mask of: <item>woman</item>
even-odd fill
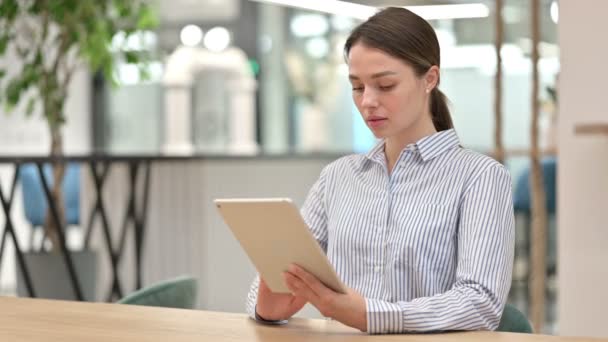
[[[326,287],[313,276],[294,264],[283,276],[292,294],[273,294],[263,281],[255,280],[248,299],[249,313],[261,322],[282,323],[309,302],[324,315],[368,333],[394,333],[450,330],[494,330],[498,325],[510,286],[514,243],[514,224],[510,176],[503,166],[490,158],[462,148],[455,132],[445,98],[438,88],[440,76],[440,49],[434,30],[425,20],[403,8],[386,8],[353,30],[345,45],[345,51],[355,104],[374,136],[384,139],[366,155],[351,155],[333,162],[323,170],[302,208],[303,217],[345,284],[350,287],[346,294],[339,294]]]

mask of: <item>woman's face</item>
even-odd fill
[[[428,129],[434,130],[428,104],[430,93],[437,81],[434,77],[435,71],[438,77],[438,68],[434,66],[427,73],[421,77],[416,76],[414,69],[403,61],[375,48],[371,48],[361,43],[356,43],[350,50],[348,57],[349,73],[349,78],[353,88],[352,92],[354,101],[365,122],[377,138],[383,138],[401,140],[417,139],[429,134]]]

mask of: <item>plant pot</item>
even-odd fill
[[[75,293],[63,255],[59,253],[39,252],[27,252],[23,254],[27,266],[34,290],[37,298],[43,298],[69,300],[77,300]],[[71,258],[74,265],[84,299],[87,301],[95,301],[97,270],[97,252],[89,250],[70,252]],[[29,295],[20,267],[17,264],[17,295],[20,297],[28,297]]]

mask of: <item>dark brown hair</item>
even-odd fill
[[[344,50],[346,59],[352,47],[357,43],[362,43],[369,47],[378,49],[392,56],[402,60],[412,67],[418,77],[422,77],[433,65],[440,66],[440,47],[434,30],[427,21],[405,8],[389,7],[380,11],[358,26],[352,31],[345,44]],[[430,110],[436,131],[441,131],[453,128],[453,124],[445,95],[438,89],[439,81],[432,91],[430,102]]]

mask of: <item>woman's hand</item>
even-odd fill
[[[261,318],[268,320],[281,320],[288,319],[301,309],[306,303],[306,299],[302,297],[296,297],[291,294],[277,293],[273,293],[269,288],[263,279],[260,278],[260,285],[259,283],[256,311]]]
[[[300,267],[292,264],[284,275],[285,282],[296,298],[302,298],[315,306],[324,316],[329,317],[349,326],[356,328],[363,332],[367,330],[366,303],[363,296],[351,289],[347,289],[347,293],[343,294],[336,292],[322,284],[317,278]]]

